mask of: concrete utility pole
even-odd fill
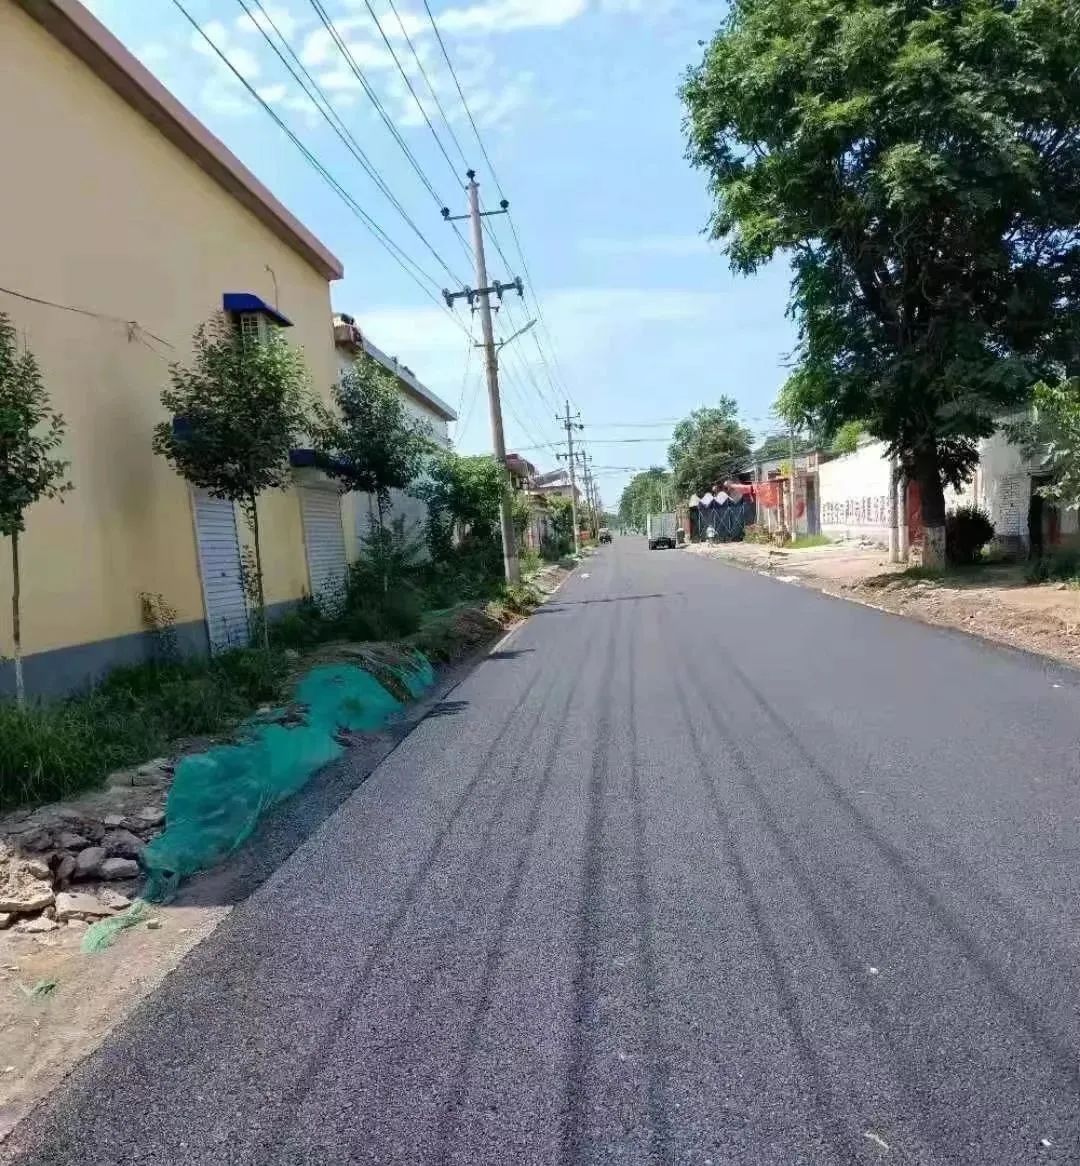
[[[451,308],[456,299],[465,297],[474,311],[479,306],[483,341],[478,347],[484,347],[494,457],[503,470],[503,493],[500,505],[500,520],[505,578],[511,585],[520,582],[520,568],[515,541],[512,516],[512,488],[507,460],[498,375],[498,361],[493,329],[490,295],[494,292],[501,302],[506,290],[516,290],[521,297],[524,290],[519,276],[506,285],[497,280],[488,286],[482,219],[487,216],[507,213],[509,204],[504,198],[498,211],[480,211],[479,187],[473,170],[468,170],[469,215],[452,216],[448,208],[442,208],[443,219],[448,222],[469,218],[471,222],[477,285],[476,289],[466,288],[460,292],[442,291],[447,306]]]
[[[566,407],[565,417],[556,416],[556,420],[563,424],[567,434],[567,454],[556,454],[559,460],[567,459],[569,469],[572,507],[573,535],[573,542],[575,554],[580,550],[579,539],[575,458],[573,439],[573,430],[583,430],[583,425],[576,420],[581,414],[570,415],[570,402],[566,400]]]
[[[900,560],[899,539],[899,503],[898,498],[900,474],[897,458],[894,454],[890,459],[889,474],[889,481],[890,485],[888,514],[889,526],[888,541],[889,563],[896,563]]]

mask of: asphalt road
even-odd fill
[[[1074,672],[679,552],[650,552],[629,538],[602,550],[496,655],[479,666],[377,769],[370,780],[203,945],[16,1136],[24,1164],[535,1163],[824,1164],[860,1162],[1009,1164],[1080,1161],[1080,848],[1077,745],[1080,693]]]

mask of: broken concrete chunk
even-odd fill
[[[152,807],[146,807],[139,811],[137,818],[140,824],[144,824],[148,826],[157,826],[163,823],[166,815],[163,809]]]
[[[94,920],[111,915],[113,909],[100,898],[84,893],[61,892],[56,898],[56,912],[59,920],[81,919]]]
[[[75,857],[69,854],[65,854],[61,859],[55,871],[54,877],[57,884],[65,884],[71,880],[75,873],[77,865]]]
[[[20,864],[25,871],[34,878],[43,879],[49,879],[51,872],[48,861],[42,857],[33,857],[21,860]]]
[[[120,814],[109,814],[104,817],[103,824],[108,831],[122,827],[125,821],[125,817]]]
[[[6,929],[15,920],[15,915],[10,912],[0,912],[0,930]]]
[[[89,844],[89,839],[82,835],[69,831],[64,831],[59,835],[58,844],[63,850],[74,851],[85,849]]]
[[[74,877],[79,878],[87,878],[96,874],[107,857],[107,853],[104,847],[94,846],[83,849],[75,858],[75,866]]]
[[[19,914],[24,914],[44,910],[54,902],[54,894],[51,882],[37,879],[8,870],[6,881],[0,883],[0,912]]]
[[[133,833],[125,829],[116,829],[105,834],[102,843],[109,857],[137,858],[145,846],[144,842]]]
[[[127,896],[111,888],[103,888],[98,893],[97,897],[99,901],[111,910],[118,911],[128,908],[131,904],[132,900]]]
[[[101,865],[98,873],[102,879],[115,880],[133,878],[137,877],[139,873],[138,863],[132,859],[120,857],[112,857],[106,859]]]
[[[26,934],[39,934],[54,931],[60,926],[58,922],[45,916],[39,916],[34,918],[22,919],[15,923],[11,929],[16,932]]]

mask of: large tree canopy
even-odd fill
[[[656,466],[635,475],[624,489],[620,498],[618,513],[620,522],[630,529],[643,529],[648,514],[664,511],[673,507],[675,498],[672,476],[665,468]]]
[[[1080,249],[1080,17],[1075,0],[733,0],[730,14],[683,87],[690,160],[706,171],[715,201],[710,233],[726,242],[733,268],[750,274],[780,252],[792,256],[792,311],[800,328],[796,369],[780,400],[786,419],[829,431],[856,420],[888,443],[920,485],[928,552],[937,552],[944,513],[943,481],[963,476],[973,464],[975,439],[991,433],[999,416],[1023,402],[1039,376],[1059,377],[1076,363]]]
[[[745,467],[749,460],[752,434],[738,422],[736,401],[723,395],[715,406],[696,409],[675,427],[668,454],[677,491],[684,501],[692,493],[703,493]]]

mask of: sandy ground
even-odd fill
[[[141,926],[124,933],[113,948],[92,956],[82,954],[79,947],[83,931],[69,926],[39,937],[6,932],[0,935],[0,1141],[7,1135],[17,1122],[77,1064],[98,1046],[106,1034],[164,979],[188,951],[210,934],[232,908],[216,907],[160,908],[154,916],[160,925],[156,930]],[[26,993],[44,982],[56,984],[50,992],[32,996]]]
[[[936,625],[956,628],[1013,647],[1030,651],[1080,667],[1080,590],[1060,584],[1026,584],[1023,564],[1004,564],[940,580],[920,580],[902,576],[903,566],[890,564],[885,550],[851,543],[788,551],[763,545],[730,543],[709,547],[699,543],[688,548],[690,552],[722,559],[830,593]]]

